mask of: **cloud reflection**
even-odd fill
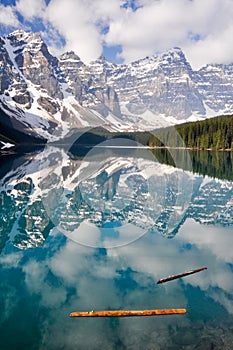
[[[233,310],[232,299],[233,288],[232,279],[232,271],[221,252],[223,247],[231,243],[227,230],[223,232],[216,229],[215,234],[221,236],[216,245],[219,249],[207,244],[204,235],[201,241],[201,225],[193,222],[187,222],[174,240],[167,240],[158,235],[150,234],[127,246],[116,249],[98,250],[83,247],[68,239],[53,255],[36,262],[31,259],[26,263],[23,269],[25,273],[25,283],[32,294],[41,295],[41,304],[52,310],[45,319],[41,320],[40,326],[43,330],[43,338],[40,349],[45,349],[46,345],[51,348],[66,346],[73,348],[85,343],[86,348],[95,349],[102,344],[103,349],[113,348],[116,344],[121,343],[122,348],[128,348],[132,345],[138,350],[142,344],[143,335],[151,334],[147,341],[159,345],[157,338],[158,332],[162,332],[161,346],[167,347],[166,338],[169,334],[170,330],[182,325],[185,329],[191,326],[189,316],[182,318],[141,319],[95,320],[72,320],[68,318],[69,312],[77,310],[135,308],[189,307],[190,303],[194,309],[197,300],[187,300],[186,286],[201,289],[212,301],[222,305],[231,314]],[[162,277],[203,265],[209,266],[207,271],[162,285],[157,285],[156,281]],[[56,281],[56,285],[51,285],[51,275]],[[227,262],[232,262],[229,254]],[[44,249],[49,249],[49,245],[45,245]],[[189,233],[192,227],[192,234]]]

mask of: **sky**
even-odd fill
[[[52,54],[58,55],[71,50],[77,53],[84,62],[88,62],[97,58],[103,53],[108,60],[117,63],[127,63],[151,55],[166,51],[174,47],[180,47],[195,70],[209,63],[233,63],[233,0],[0,0],[0,35],[5,35],[16,29],[21,28],[27,31],[40,31]]]

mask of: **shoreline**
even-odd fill
[[[221,149],[209,148],[205,149],[194,147],[196,148],[189,147],[185,147],[165,146],[127,146],[121,145],[123,146],[117,145],[116,146],[112,145],[104,146],[98,145],[92,146],[94,145],[78,145],[74,147],[86,148],[90,148],[117,149],[142,149],[154,150],[159,149],[164,150],[162,149],[183,150],[196,151],[227,152],[233,152],[233,149]],[[18,153],[17,147],[6,149],[0,149],[0,157],[2,156],[15,154],[22,153],[23,148],[25,147],[21,146],[20,145],[20,150]],[[62,148],[66,145],[62,144],[54,145],[58,148],[62,147]],[[32,147],[32,150],[35,150],[35,147]],[[28,145],[24,148],[28,149]],[[38,145],[36,145],[37,147],[38,149]]]
[[[213,151],[222,152],[226,151],[229,152],[233,152],[233,149],[222,149],[208,148],[206,149],[194,147],[183,147],[167,146],[154,146],[152,147],[148,146],[149,149],[172,149],[183,150],[200,151]]]

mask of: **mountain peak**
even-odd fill
[[[90,61],[90,65],[97,65],[95,64],[101,65],[106,67],[107,66],[112,67],[117,65],[107,60],[105,56],[102,53],[97,59],[91,62]]]
[[[173,47],[170,51],[180,52],[183,53],[182,49],[179,47],[175,47],[177,46]]]
[[[21,35],[21,37],[25,35],[27,32],[26,32],[22,29],[18,29],[8,34],[7,37],[9,37],[9,38],[13,36],[20,37]]]
[[[223,66],[213,65],[198,71],[193,71],[181,48],[175,47],[165,52],[149,56],[128,64],[115,64],[110,62],[102,55],[94,61],[87,64],[83,63],[78,55],[73,51],[66,52],[58,59],[50,54],[42,38],[40,33],[27,32],[21,29],[2,37],[0,51],[0,108],[11,118],[22,124],[21,129],[24,133],[25,125],[28,133],[34,130],[41,138],[47,129],[47,139],[54,139],[52,134],[55,127],[57,134],[64,135],[69,130],[88,126],[101,125],[106,122],[114,130],[150,130],[160,127],[212,116],[219,114],[228,114],[233,113],[233,66],[229,65]]]
[[[79,56],[73,51],[69,51],[64,53],[59,57],[60,62],[61,61],[72,60],[79,61],[81,60]]]
[[[106,62],[107,60],[105,56],[104,57],[103,52],[97,59],[96,61]]]
[[[27,32],[21,29],[19,29],[11,33],[6,36],[10,41],[16,41],[14,40],[21,41],[29,42],[33,40],[39,41],[43,41],[42,37],[40,32]]]
[[[161,54],[159,55],[162,57],[171,57],[171,58],[176,60],[176,59],[180,60],[180,59],[187,62],[185,55],[181,48],[177,47],[174,47]]]

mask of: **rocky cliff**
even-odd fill
[[[43,142],[47,140],[58,140],[80,128],[88,127],[103,126],[111,131],[122,130],[151,130],[155,128],[197,119],[202,119],[220,114],[233,113],[233,64],[227,65],[209,65],[197,71],[193,70],[180,48],[175,48],[165,53],[144,58],[129,64],[117,65],[109,62],[102,56],[95,61],[85,65],[76,53],[68,52],[57,58],[51,55],[40,33],[27,33],[22,30],[18,30],[0,39],[0,106],[2,114],[0,119],[1,127],[7,132],[12,129],[33,138],[37,138]]]

